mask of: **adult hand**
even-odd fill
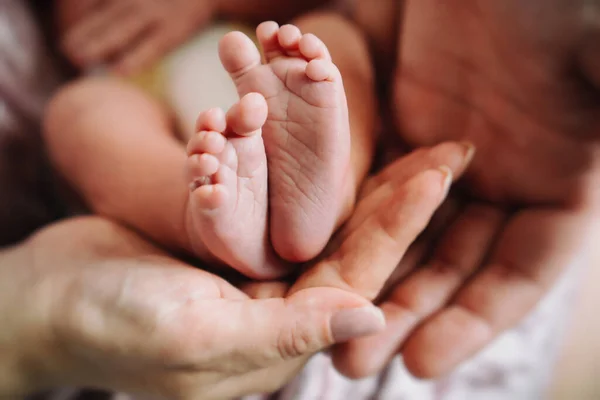
[[[253,300],[224,280],[168,257],[127,230],[101,219],[88,218],[64,222],[42,231],[21,247],[5,251],[2,255],[0,290],[2,371],[21,378],[18,386],[24,389],[39,389],[64,385],[103,387],[136,392],[141,391],[173,398],[229,398],[249,392],[273,389],[285,382],[299,366],[295,358],[325,348],[334,343],[380,330],[385,325],[380,312],[367,301],[354,294],[332,289],[306,290],[284,299]],[[276,365],[275,377],[270,376],[269,368]],[[3,373],[0,379],[10,379]]]
[[[3,252],[0,259],[0,314],[3,324],[0,334],[0,393],[7,394],[61,385],[101,387],[160,395],[170,398],[229,398],[249,393],[276,390],[292,377],[310,355],[334,344],[380,331],[385,323],[379,310],[367,299],[350,291],[363,276],[371,277],[364,293],[371,299],[446,195],[452,174],[459,175],[467,162],[464,145],[447,144],[440,146],[446,155],[434,163],[420,163],[424,150],[393,165],[404,177],[397,175],[360,201],[356,214],[343,230],[337,245],[284,297],[254,300],[221,278],[168,257],[133,233],[110,222],[97,218],[75,219],[47,228],[23,245]],[[269,289],[273,284],[255,285],[254,294]]]
[[[597,214],[599,181],[600,93],[592,82],[600,83],[600,70],[589,66],[600,65],[598,25],[588,23],[598,17],[600,8],[588,2],[551,0],[522,1],[468,0],[455,7],[442,7],[434,0],[405,2],[395,103],[402,137],[417,148],[446,140],[470,140],[478,150],[457,202],[450,206],[429,242],[422,242],[394,274],[398,279],[380,305],[386,314],[387,327],[384,333],[340,346],[333,352],[335,364],[342,373],[355,378],[377,373],[394,355],[401,353],[408,369],[419,378],[441,377],[483,348],[505,330],[517,324],[537,304],[585,247],[589,225]],[[589,52],[595,43],[595,57]]]
[[[67,26],[63,39],[63,47],[68,58],[81,68],[88,68],[100,65],[106,65],[120,73],[127,74],[136,72],[150,65],[168,52],[174,49],[185,41],[197,30],[212,19],[217,11],[216,0],[201,0],[197,1],[181,0],[88,0],[81,1],[69,0],[61,0],[58,7],[67,8],[66,13],[78,13],[70,19],[73,25]]]

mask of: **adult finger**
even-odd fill
[[[359,296],[335,288],[314,288],[297,292],[289,297],[242,301],[223,300],[210,303],[208,308],[201,304],[179,315],[169,323],[171,333],[179,337],[187,351],[180,355],[182,360],[188,357],[188,365],[202,367],[218,362],[231,352],[234,343],[236,355],[245,357],[244,362],[252,364],[257,369],[318,352],[334,344],[381,331],[386,325],[380,310]],[[206,360],[206,354],[212,354],[212,360]],[[211,329],[211,335],[207,338],[206,329]],[[197,324],[193,321],[206,321]],[[185,362],[179,366],[186,366]]]
[[[448,166],[453,172],[455,178],[461,177],[472,160],[476,150],[473,144],[469,142],[445,142],[430,148],[422,148],[414,151],[392,163],[386,167],[374,177],[368,180],[362,191],[362,196],[371,192],[386,182],[392,182],[401,183],[406,181],[411,178],[416,174],[427,169],[433,169],[443,165]]]
[[[448,142],[429,148],[421,149],[399,159],[388,166],[378,174],[367,181],[362,191],[361,198],[353,214],[342,233],[350,231],[361,223],[381,206],[381,196],[385,197],[390,187],[400,187],[418,174],[429,169],[434,169],[444,166],[448,167],[452,174],[452,179],[459,179],[467,168],[473,157],[474,147],[467,143]],[[338,242],[344,238],[338,235],[334,240]]]
[[[146,31],[152,27],[152,20],[148,18],[146,14],[142,13],[129,13],[121,14],[118,19],[110,22],[110,29],[106,26],[98,26],[97,35],[82,47],[81,52],[82,57],[88,65],[103,62],[108,62],[111,58],[124,52],[131,44],[136,42]]]
[[[481,264],[494,240],[504,221],[504,213],[488,205],[470,204],[462,212],[450,225],[435,248],[433,255],[424,266],[407,275],[397,286],[393,287],[381,305],[388,322],[386,331],[376,336],[353,341],[334,350],[334,362],[341,372],[351,377],[361,377],[373,374],[385,366],[396,353],[406,338],[416,326],[446,305],[449,300],[463,283],[470,277]]]
[[[392,274],[388,279],[375,304],[380,304],[389,296],[390,292],[396,288],[402,279],[417,268],[421,266],[431,258],[437,242],[443,233],[463,211],[464,205],[455,197],[451,194],[435,213],[430,222],[423,232],[411,246]]]
[[[215,371],[221,376],[237,376],[267,368],[311,355],[332,345],[354,338],[379,332],[386,326],[381,311],[359,296],[333,288],[317,288],[299,292],[288,298],[275,298],[259,300],[246,299],[204,298],[170,301],[164,306],[159,307],[156,313],[137,313],[135,318],[126,311],[110,309],[111,315],[103,317],[112,324],[99,326],[103,332],[91,332],[96,326],[86,328],[86,336],[111,349],[123,348],[140,363],[155,372],[193,374],[205,371]],[[135,384],[143,385],[144,371],[117,384],[130,390],[143,389]],[[106,356],[98,355],[101,360]]]
[[[124,75],[128,75],[139,71],[151,65],[180,42],[182,35],[175,30],[158,26],[146,31],[141,38],[122,53],[119,58],[112,63],[111,68],[118,73]]]
[[[541,209],[522,211],[514,216],[504,230],[494,252],[484,268],[462,289],[455,296],[450,304],[417,329],[408,339],[403,350],[404,360],[413,374],[422,377],[436,377],[445,374],[489,343],[503,331],[517,324],[538,302],[568,265],[572,263],[586,244],[588,218],[579,211]]]
[[[63,43],[64,50],[81,66],[89,66],[94,63],[100,61],[106,61],[100,59],[91,57],[88,53],[90,46],[94,46],[97,40],[105,35],[112,30],[114,24],[133,12],[129,2],[111,1],[96,8],[74,26],[71,30],[67,32],[64,38]]]
[[[398,187],[392,183],[386,184],[361,201],[356,210],[355,214],[341,233],[342,240],[338,249],[323,262],[318,264],[302,275],[292,291],[302,288],[328,286],[340,288],[357,293],[372,301],[378,295],[384,284],[410,245],[424,228],[445,197],[452,180],[452,172],[446,167],[441,169],[424,171],[403,185]],[[366,213],[360,208],[375,209],[370,213]]]

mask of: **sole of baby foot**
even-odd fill
[[[232,32],[222,39],[219,50],[222,63],[234,82],[241,96],[253,92],[261,93],[267,100],[269,113],[263,131],[269,169],[269,193],[271,241],[278,254],[284,259],[295,262],[304,262],[317,256],[327,244],[335,228],[343,208],[348,204],[346,187],[350,165],[350,133],[347,104],[341,74],[334,64],[324,43],[314,35],[301,33],[297,27],[290,25],[279,27],[274,21],[259,25],[257,35],[263,51],[265,63],[261,63],[261,54],[252,41],[241,32]]]
[[[269,242],[268,217],[267,162],[261,131],[267,116],[267,105],[263,95],[251,93],[244,97],[225,114],[221,109],[211,109],[201,114],[198,120],[197,133],[188,144],[187,172],[190,185],[190,194],[187,210],[188,234],[195,252],[201,255],[205,250],[221,263],[235,269],[246,276],[255,279],[276,279],[288,273],[287,265],[277,258]]]

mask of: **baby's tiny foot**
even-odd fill
[[[267,168],[265,150],[260,131],[267,117],[267,105],[263,95],[252,93],[245,96],[225,114],[219,109],[212,109],[201,114],[197,126],[198,133],[188,143],[187,171],[190,182],[190,196],[187,209],[188,233],[193,247],[200,253],[200,249],[207,249],[209,253],[223,263],[254,279],[271,279],[279,277],[285,273],[284,266],[275,256],[269,244],[267,214],[268,209]]]
[[[232,32],[225,36],[220,43],[220,55],[223,66],[229,72],[241,96],[251,92],[261,93],[268,101],[268,117],[263,130],[269,168],[269,194],[271,241],[278,254],[287,260],[297,262],[306,261],[318,255],[329,241],[346,200],[344,188],[347,183],[350,157],[350,136],[347,104],[340,72],[331,60],[328,49],[316,36],[309,34],[303,35],[297,27],[290,25],[280,27],[273,21],[258,26],[257,33],[266,61],[263,66],[259,51],[250,39],[240,32]]]

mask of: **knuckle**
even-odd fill
[[[282,333],[279,337],[278,344],[277,343],[278,352],[282,360],[289,360],[294,359],[309,353],[312,349],[314,341],[311,334],[302,328],[297,323],[287,329],[284,329]]]

